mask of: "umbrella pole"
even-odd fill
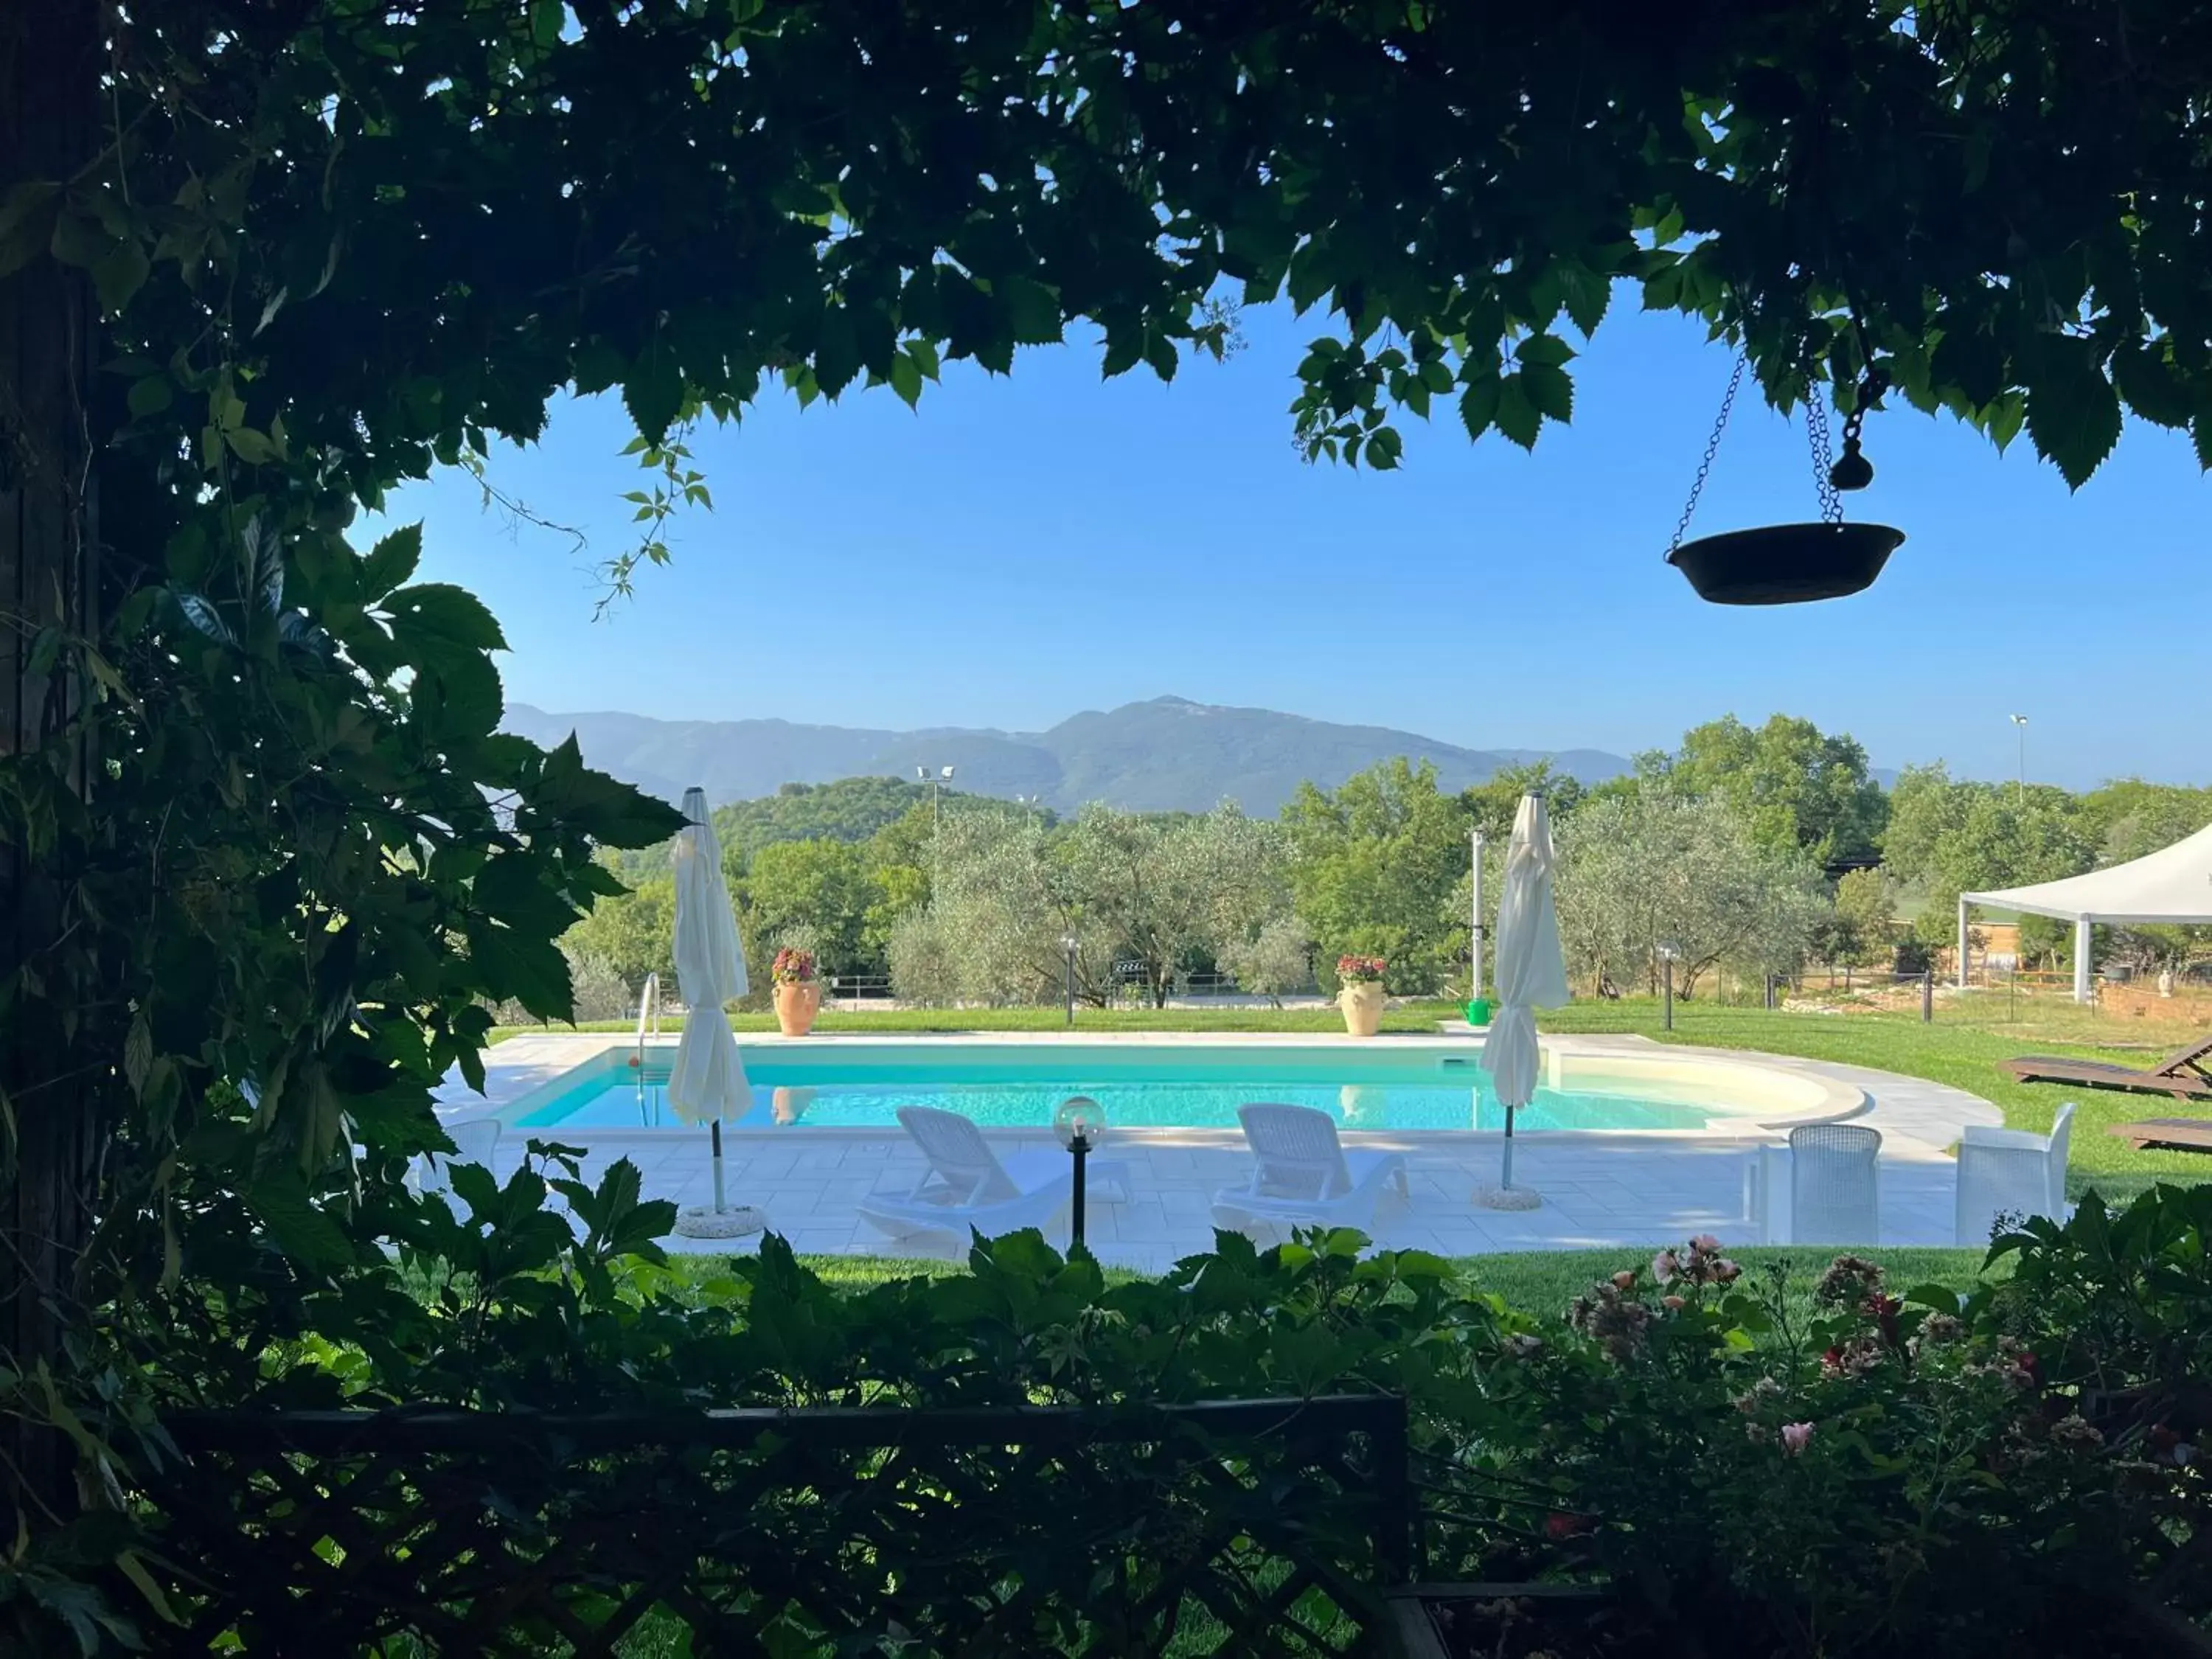
[[[1501,1188],[1511,1188],[1513,1182],[1514,1127],[1516,1107],[1509,1102],[1506,1105],[1506,1120],[1502,1154]]]
[[[717,1117],[711,1125],[714,1210],[718,1214],[725,1211],[723,1152],[720,1119]]]

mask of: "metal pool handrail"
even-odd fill
[[[646,1041],[649,1019],[652,1036],[658,1037],[661,1031],[660,988],[657,972],[648,972],[641,988],[635,1038],[635,1064],[641,1072],[643,1067]]]

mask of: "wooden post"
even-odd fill
[[[63,737],[85,702],[82,674],[70,653],[41,667],[33,650],[44,629],[90,636],[98,628],[93,398],[98,314],[87,275],[42,253],[0,283],[0,773],[42,750],[56,759],[65,786],[82,797],[91,788],[96,757],[88,739]],[[0,975],[33,964],[46,989],[18,1000],[0,1027],[0,1091],[9,1110],[0,1123],[0,1346],[18,1368],[57,1359],[75,1262],[88,1231],[99,1142],[93,1115],[93,1085],[63,1033],[50,1000],[68,995],[68,982],[49,960],[64,933],[65,858],[41,854],[14,837],[0,848]],[[0,7],[0,197],[24,180],[64,180],[80,174],[102,143],[101,33],[98,0],[43,0]],[[73,1507],[66,1448],[52,1434],[22,1431],[6,1437],[21,1480],[47,1501]],[[13,1536],[20,1492],[0,1475],[0,1524]]]

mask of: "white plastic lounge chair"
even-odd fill
[[[1386,1182],[1391,1184],[1401,1200],[1407,1196],[1406,1164],[1401,1153],[1343,1150],[1334,1118],[1321,1109],[1293,1104],[1249,1103],[1239,1107],[1239,1119],[1257,1164],[1247,1184],[1217,1192],[1211,1213],[1217,1225],[1279,1243],[1297,1227],[1370,1227]]]
[[[2059,1108],[2050,1135],[1978,1126],[1965,1128],[1959,1145],[1954,1240],[1962,1248],[1988,1244],[1998,1215],[2040,1216],[2063,1222],[2067,1214],[2065,1180],[2074,1104],[2069,1102]]]
[[[1847,1124],[1813,1124],[1790,1130],[1790,1243],[1869,1245],[1879,1243],[1879,1152],[1882,1139],[1878,1130]]]
[[[963,1243],[972,1230],[988,1238],[1031,1227],[1044,1230],[1054,1224],[1071,1202],[1073,1186],[1071,1158],[1057,1148],[1020,1151],[1000,1158],[970,1119],[939,1109],[910,1106],[898,1109],[898,1121],[927,1159],[929,1169],[910,1193],[902,1195],[873,1194],[861,1200],[858,1213],[869,1224],[896,1239],[941,1235]],[[1086,1199],[1120,1201],[1128,1197],[1127,1166],[1116,1161],[1091,1158],[1086,1164]]]

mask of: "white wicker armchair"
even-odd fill
[[[416,1161],[414,1173],[418,1190],[426,1193],[450,1193],[450,1164],[456,1163],[490,1165],[501,1135],[501,1126],[495,1119],[483,1118],[444,1127],[458,1150],[452,1155],[425,1153]]]
[[[1849,1124],[1803,1125],[1790,1132],[1791,1197],[1789,1238],[1791,1243],[1869,1245],[1879,1242],[1879,1155],[1882,1137],[1877,1130]]]
[[[2061,1106],[2050,1134],[1971,1126],[1964,1130],[1959,1146],[1954,1240],[1967,1248],[1988,1243],[1999,1215],[2039,1216],[2063,1221],[2067,1213],[2065,1183],[2073,1103]]]

